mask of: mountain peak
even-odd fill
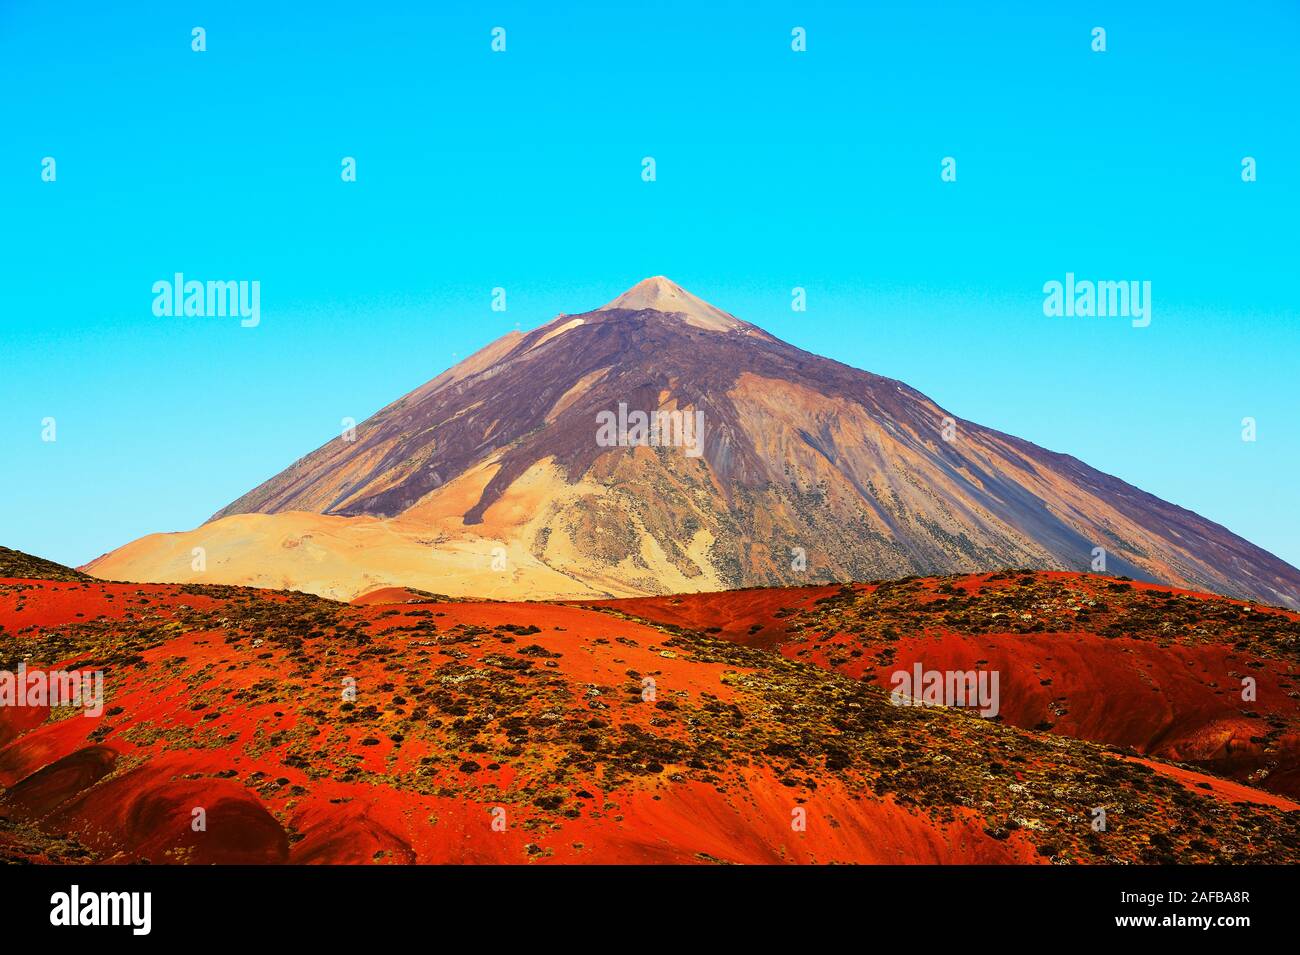
[[[1300,608],[1300,571],[1215,524],[1079,462],[963,419],[958,442],[944,440],[948,413],[913,388],[798,349],[710,305],[660,275],[637,284],[602,309],[563,315],[527,334],[509,333],[243,495],[194,532],[146,537],[98,560],[87,569],[104,579],[192,581],[302,589],[339,599],[387,585],[482,597],[507,595],[563,599],[599,594],[638,595],[823,581],[865,580],[1007,568],[1086,569],[1097,542],[1105,542],[1109,573]],[[510,575],[491,571],[483,554],[500,546],[509,554]],[[223,556],[200,573],[191,568],[194,546]],[[612,443],[602,422],[612,413],[619,423]],[[789,561],[801,546],[818,562]]]
[[[620,309],[636,311],[646,309],[680,316],[690,325],[716,331],[725,331],[745,327],[746,323],[706,302],[665,277],[661,275],[643,279],[597,311]]]

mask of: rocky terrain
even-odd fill
[[[920,665],[940,671],[998,671],[1002,706],[997,718],[1025,729],[1086,739],[1192,765],[1292,797],[1300,796],[1300,616],[1293,611],[1096,575],[1023,571],[821,587],[764,590],[599,602],[590,606],[661,625],[706,631],[742,644],[765,648],[888,688],[892,674]]]
[[[952,708],[896,706],[872,679],[855,679],[851,660],[871,669],[888,652],[904,656],[890,621],[946,629],[963,615],[981,638],[1037,635],[1028,619],[1009,627],[967,598],[962,581],[911,581],[884,587],[752,592],[746,601],[773,618],[768,634],[751,622],[744,630],[780,651],[744,645],[728,616],[698,613],[685,624],[650,620],[644,600],[608,607],[453,600],[394,591],[351,605],[302,594],[226,586],[116,583],[0,577],[0,669],[103,670],[108,697],[100,717],[40,706],[0,707],[0,857],[15,861],[199,863],[608,862],[740,863],[919,862],[939,863],[1296,862],[1300,855],[1299,807],[1284,794],[1063,733],[1064,726],[1026,728]],[[1291,625],[1188,608],[1164,649],[1196,646],[1204,629],[1250,645],[1240,652],[1283,664],[1291,653]],[[1038,612],[1056,628],[1078,599],[1033,575],[1009,575],[1004,613],[1064,598]],[[1154,694],[1131,702],[1157,715],[1173,702]],[[1105,626],[1123,600],[1112,595],[1097,618]],[[1099,807],[1107,813],[1105,832],[1090,825]]]
[[[90,576],[72,568],[16,550],[0,546],[0,577],[29,578],[64,581],[91,580]]]

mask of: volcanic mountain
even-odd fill
[[[664,278],[655,276],[594,311],[563,315],[528,333],[512,332],[393,403],[224,508],[194,532],[143,537],[83,568],[107,579],[245,584],[299,590],[345,599],[383,587],[410,586],[444,594],[513,598],[628,596],[1023,568],[1086,571],[1102,547],[1108,573],[1300,608],[1300,571],[1220,526],[1061,454],[960,418],[908,386],[798,349],[709,304]],[[703,421],[701,440],[666,427],[667,440],[601,441],[599,421],[623,411]]]

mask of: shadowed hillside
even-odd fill
[[[0,546],[0,578],[24,578],[63,581],[87,580],[92,579],[89,575],[57,563],[30,555],[23,552]]]

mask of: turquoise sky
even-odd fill
[[[75,565],[147,532],[188,528],[337,433],[342,416],[362,418],[508,330],[600,305],[642,277],[663,273],[706,299],[806,349],[910,383],[959,415],[1065,452],[1217,522],[1300,565],[1300,425],[1300,115],[1300,16],[1294,3],[1022,3],[984,4],[656,3],[601,10],[590,4],[495,4],[59,3],[2,0],[0,13],[0,542]],[[259,280],[263,321],[252,330],[231,319],[155,318],[150,286],[180,270],[191,278]],[[1152,325],[1136,330],[1124,319],[1045,318],[1042,285],[1071,271],[1082,278],[1151,281]],[[340,181],[341,157],[357,157],[358,182]],[[1241,157],[1257,158],[1258,182],[1241,182]],[[794,285],[808,289],[808,312],[789,310]],[[490,311],[492,287],[507,288],[509,311]],[[792,27],[807,28],[808,52],[790,51]],[[659,181],[641,181],[641,157],[655,156]],[[507,52],[490,52],[492,27],[507,28]],[[957,182],[940,182],[942,157],[957,159]],[[1242,417],[1258,419],[1258,441],[1241,441]],[[1107,52],[1091,52],[1092,27],[1107,29]],[[207,52],[191,51],[192,27],[207,29]],[[56,157],[57,181],[40,181],[44,156]],[[57,442],[41,441],[43,418],[57,419]]]

